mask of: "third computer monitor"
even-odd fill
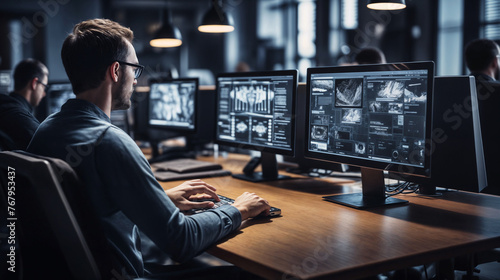
[[[216,142],[220,144],[261,151],[261,158],[251,160],[244,170],[244,174],[233,175],[237,178],[252,181],[274,180],[284,178],[278,174],[275,154],[294,155],[295,113],[295,103],[297,87],[297,70],[230,73],[221,74],[217,77],[216,94],[216,104],[217,108],[216,121]],[[259,162],[262,166],[262,173],[252,172]]]
[[[198,79],[177,79],[158,82],[153,82],[150,84],[149,105],[149,116],[148,121],[150,126],[171,130],[195,131],[196,127],[196,97],[198,89]]]
[[[409,63],[309,68],[307,75],[307,108],[306,117],[307,137],[305,155],[310,158],[361,166],[363,194],[352,194],[326,197],[328,200],[354,207],[361,208],[396,203],[403,203],[407,201],[385,197],[384,171],[407,173],[419,176],[430,176],[430,153],[426,153],[431,130],[432,97],[434,74],[434,62],[415,62]]]

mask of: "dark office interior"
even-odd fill
[[[135,86],[130,110],[113,112],[110,121],[134,139],[152,165],[176,158],[209,158],[220,164],[207,180],[234,198],[249,186],[255,186],[255,192],[269,193],[272,209],[283,211],[265,222],[252,220],[201,257],[217,265],[228,262],[244,269],[248,279],[470,279],[489,280],[500,279],[500,229],[498,225],[500,175],[491,180],[500,150],[494,150],[495,158],[488,156],[487,144],[500,135],[490,122],[493,132],[484,133],[483,119],[479,125],[477,100],[481,100],[481,92],[467,88],[476,86],[464,59],[465,45],[474,39],[485,38],[500,44],[500,0],[401,0],[407,5],[401,10],[375,10],[367,8],[367,0],[20,0],[2,0],[0,7],[0,95],[13,92],[12,71],[22,59],[34,58],[45,64],[49,70],[48,83],[64,102],[73,94],[61,58],[62,43],[78,22],[94,18],[108,18],[134,31],[133,44],[139,63],[145,67]],[[323,155],[314,137],[321,137],[322,128],[308,118],[323,108],[320,103],[313,109],[312,96],[328,83],[312,86],[311,77],[334,73],[338,66],[350,71],[377,74],[382,68],[356,68],[355,56],[364,48],[376,48],[383,52],[387,63],[396,65],[390,70],[399,71],[399,66],[409,63],[408,74],[417,85],[423,69],[432,69],[429,92],[434,91],[432,118],[427,115],[427,123],[447,131],[442,133],[434,131],[420,143],[402,140],[408,146],[421,146],[421,153],[432,144],[433,173],[429,175],[431,155],[422,155],[423,175],[415,172],[406,177],[391,169],[355,161],[340,162]],[[245,77],[245,72],[290,81],[288,88],[293,86],[293,111],[292,132],[286,134],[288,147],[260,145],[235,140],[227,141],[220,116],[203,117],[220,113],[220,82]],[[189,127],[169,129],[151,121],[150,90],[162,88],[166,91],[171,80],[187,91],[197,88],[196,111]],[[402,197],[406,206],[379,207],[374,210],[358,210],[321,200],[323,196],[365,190],[365,168],[385,170],[378,179],[387,184],[384,195]],[[273,234],[282,233],[283,239],[275,238],[286,251],[273,251],[275,243],[239,251],[230,246],[239,245],[237,238],[274,224]],[[225,33],[202,33],[197,28],[215,4],[231,18],[234,31]],[[290,224],[301,224],[300,216],[286,217],[290,212],[315,209],[316,203],[322,203],[318,212],[334,225],[322,225],[322,218],[313,218],[322,234],[309,233],[305,222],[296,233]],[[182,45],[173,47],[153,47],[151,41],[166,24],[176,28]],[[263,177],[270,176],[272,183],[242,183],[226,175],[238,173],[243,177],[253,177],[260,163]],[[343,257],[334,252],[336,248],[347,251],[360,240],[371,244],[366,251]],[[55,111],[47,97],[33,113],[40,122]],[[177,185],[166,174],[155,176],[165,190]],[[286,208],[302,195],[308,199],[302,208]],[[330,132],[337,139],[353,137],[345,130]],[[370,228],[370,239],[351,229],[359,226],[361,233],[365,226]],[[388,103],[393,113],[402,112],[402,104]],[[256,251],[267,246],[272,256],[261,257]],[[7,233],[0,223],[0,247]],[[294,180],[279,177],[278,173],[291,173]],[[453,116],[460,121],[460,125],[449,127]],[[354,113],[361,104],[344,106]],[[452,139],[440,146],[443,133]],[[416,243],[410,250],[403,246],[409,240]],[[265,121],[259,121],[259,128],[272,127]],[[284,193],[290,201],[279,203]],[[330,207],[340,212],[321,212]],[[416,231],[427,232],[420,240]],[[113,279],[123,279],[113,270]],[[68,275],[76,273],[69,264]],[[287,237],[297,243],[287,245]],[[276,265],[262,264],[276,260]],[[365,150],[364,142],[357,149]],[[437,200],[447,198],[443,205]],[[329,237],[328,230],[337,232]],[[311,136],[314,128],[319,134]]]
[[[4,37],[0,50],[2,59],[0,70],[11,70],[21,58],[35,57],[48,65],[51,82],[67,79],[59,57],[61,44],[72,25],[84,19],[100,17],[113,19],[132,29],[135,34],[134,46],[140,62],[148,68],[139,83],[144,85],[149,77],[161,76],[172,71],[183,78],[198,69],[209,70],[213,75],[234,71],[239,62],[246,62],[252,70],[299,69],[303,81],[306,67],[319,66],[329,66],[352,62],[354,54],[361,48],[371,46],[380,48],[385,54],[388,62],[397,62],[431,60],[436,62],[436,75],[453,75],[466,74],[462,56],[464,43],[479,37],[498,39],[498,12],[494,1],[456,1],[408,0],[406,9],[399,11],[376,11],[367,9],[363,1],[332,0],[318,1],[235,1],[222,1],[225,9],[233,16],[235,31],[227,34],[208,34],[199,32],[197,28],[202,16],[210,6],[209,0],[174,1],[51,1],[6,1],[0,6],[2,33]],[[149,42],[161,24],[162,12],[166,7],[170,10],[173,24],[179,28],[183,38],[181,46],[173,49],[161,49],[150,47]]]

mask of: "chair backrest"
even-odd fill
[[[7,215],[15,225],[15,233],[18,257],[18,265],[22,264],[20,278],[29,279],[60,279],[110,279],[113,271],[112,258],[98,220],[89,204],[89,200],[80,182],[71,167],[63,161],[56,159],[40,157],[24,152],[0,152],[0,181],[2,188],[0,207],[5,209],[10,206]]]

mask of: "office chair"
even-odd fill
[[[88,200],[80,182],[71,167],[63,161],[56,159],[38,157],[24,152],[9,152],[0,152],[0,177],[2,189],[2,209],[12,206],[6,216],[17,220],[7,220],[8,224],[12,221],[15,225],[17,276],[22,279],[111,279],[112,273],[120,272],[120,268],[114,264],[106,240],[97,222],[97,217],[88,205]],[[9,228],[9,236],[13,233]]]
[[[195,269],[189,268],[179,271],[159,266],[155,274],[139,278],[127,261],[121,259],[109,245],[99,224],[97,215],[93,211],[88,197],[74,170],[62,160],[34,155],[23,151],[0,151],[0,215],[9,219],[6,224],[0,224],[0,247],[2,252],[9,252],[11,244],[4,242],[11,233],[7,225],[10,221],[15,223],[14,235],[16,239],[15,252],[16,273],[8,272],[8,262],[0,262],[0,279],[84,279],[88,280],[115,279],[155,280],[159,279],[180,280],[233,279],[233,275],[239,275],[239,270],[234,267],[224,268],[215,267]],[[233,272],[225,278],[217,276],[217,272],[223,269],[227,272]]]

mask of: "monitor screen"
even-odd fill
[[[51,83],[49,89],[47,93],[48,98],[47,99],[47,112],[49,116],[54,113],[59,112],[63,104],[68,100],[76,97],[73,92],[72,87],[70,83]]]
[[[41,122],[47,118],[50,114],[56,113],[60,111],[63,104],[68,100],[76,97],[73,92],[71,83],[67,82],[50,82],[49,85],[46,96],[43,98],[38,106],[35,110],[35,115],[37,119]]]
[[[171,130],[178,130],[195,131],[196,127],[196,98],[198,90],[198,79],[176,79],[159,82],[154,82],[150,84],[149,104],[149,114],[148,125],[159,128],[163,128]]]
[[[428,147],[431,129],[431,114],[434,67],[432,62],[350,66],[308,69],[307,84],[307,128],[308,138],[305,155],[309,157],[355,165],[366,168],[406,173],[421,176],[430,176],[430,154],[425,151]]]
[[[294,147],[294,111],[297,83],[297,70],[288,71],[256,72],[229,73],[220,75],[217,78],[216,96],[217,111],[216,118],[216,141],[221,144],[229,145],[249,149],[278,153],[288,155],[293,155]]]
[[[11,76],[11,71],[9,70],[0,70],[0,94],[8,94],[13,88],[13,80]]]

